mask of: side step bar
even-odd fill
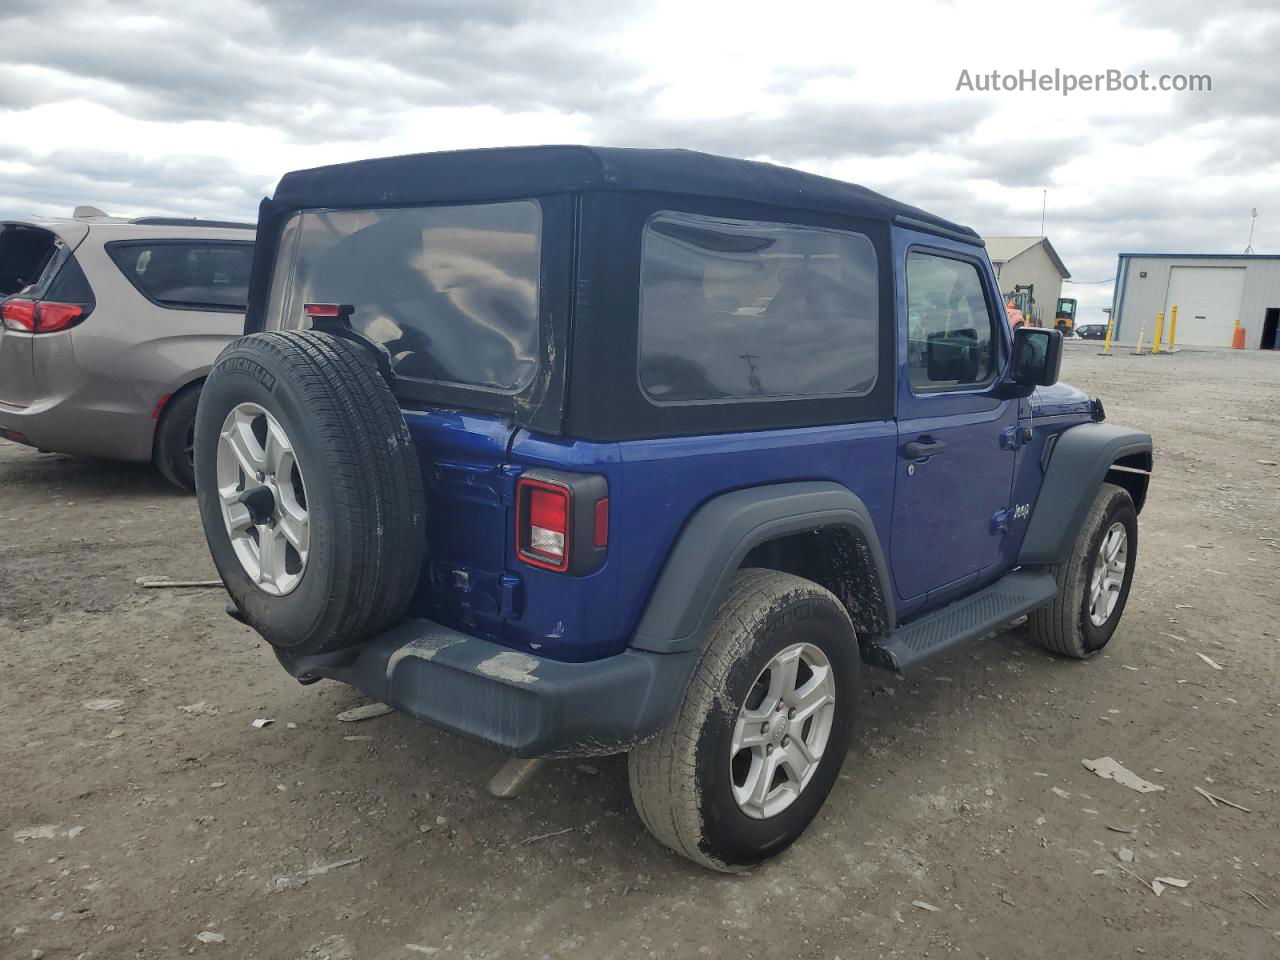
[[[873,665],[900,672],[930,657],[982,636],[1050,601],[1057,592],[1054,578],[1046,572],[1022,570],[1008,574],[982,590],[900,627],[889,635],[863,644],[862,659]]]

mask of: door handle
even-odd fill
[[[910,460],[920,460],[940,454],[945,450],[946,446],[944,442],[927,437],[906,443],[901,449],[901,457]]]

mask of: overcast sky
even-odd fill
[[[1039,234],[1043,188],[1048,190],[1046,231],[1077,281],[1108,280],[1120,251],[1243,252],[1251,207],[1259,208],[1254,251],[1280,253],[1280,69],[1280,9],[1273,0],[1105,0],[1083,4],[1015,2],[855,2],[651,0],[643,4],[493,0],[223,0],[207,3],[0,0],[0,217],[68,213],[75,204],[90,203],[114,214],[163,213],[253,219],[258,201],[290,169],[364,157],[473,146],[577,142],[632,146],[680,146],[781,163],[852,180],[994,235]],[[1115,70],[1211,75],[1212,92],[980,92],[956,89],[962,72],[1032,70],[1086,74]],[[1081,299],[1081,319],[1100,319],[1112,288],[1098,283],[1065,287]]]

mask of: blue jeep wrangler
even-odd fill
[[[202,392],[195,437],[199,507],[213,558],[230,595],[229,612],[261,633],[297,680],[339,679],[419,719],[486,742],[519,759],[628,753],[633,799],[644,823],[668,847],[712,868],[737,869],[778,853],[800,835],[826,799],[846,756],[865,664],[897,671],[1028,615],[1031,640],[1063,656],[1087,658],[1109,642],[1127,601],[1153,453],[1148,435],[1104,423],[1102,404],[1056,382],[1062,347],[1057,331],[1010,327],[983,243],[973,231],[857,186],[769,165],[683,151],[534,147],[403,156],[292,172],[262,204],[245,337],[223,351]]]

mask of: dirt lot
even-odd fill
[[[302,688],[283,673],[258,637],[223,615],[221,590],[141,590],[138,576],[213,577],[192,499],[173,492],[148,469],[83,461],[0,444],[0,957],[292,958],[687,957],[1272,957],[1280,955],[1280,670],[1280,467],[1259,460],[1280,460],[1280,355],[1185,352],[1174,358],[1097,357],[1095,344],[1071,345],[1063,377],[1105,397],[1110,419],[1150,430],[1158,455],[1129,610],[1108,654],[1091,663],[1064,662],[1027,647],[1016,629],[902,679],[868,670],[860,729],[839,786],[807,836],[779,860],[744,877],[714,876],[667,853],[648,837],[629,805],[624,758],[554,765],[519,799],[499,802],[483,790],[498,754],[395,715],[347,725],[334,716],[362,698],[335,683]],[[1146,796],[1093,776],[1080,761],[1109,755],[1167,789]],[[1189,881],[1157,898],[1143,882],[1159,875]],[[1196,786],[1250,809],[1213,807]],[[199,942],[202,930],[225,936],[225,942]]]

